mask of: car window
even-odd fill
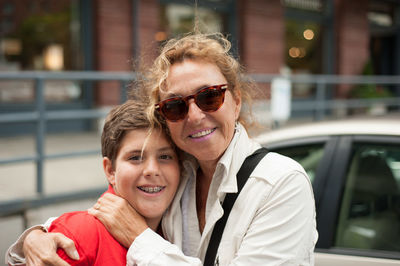
[[[389,145],[391,146],[364,144],[357,144],[353,148],[351,161],[349,167],[342,200],[335,240],[336,247],[372,250],[400,251],[400,145]]]
[[[324,152],[324,143],[319,144],[315,144],[296,146],[288,148],[284,148],[276,149],[274,151],[286,156],[290,157],[301,164],[307,173],[312,183],[315,178],[316,171],[318,164],[322,157]]]

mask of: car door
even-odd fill
[[[317,212],[317,220],[320,237],[316,250],[316,265],[339,265],[344,266],[349,265],[400,265],[400,138],[396,137],[374,136],[341,136],[337,143],[331,165]]]
[[[317,213],[317,225],[319,233],[319,240],[316,247],[316,265],[400,265],[400,236],[398,232],[400,228],[400,199],[399,195],[400,187],[400,138],[395,137],[357,136],[325,136],[290,140],[267,145],[270,150],[278,152],[294,159],[304,166],[313,184]]]

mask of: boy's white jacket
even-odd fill
[[[218,265],[314,265],[314,257],[313,252],[317,239],[315,206],[311,183],[303,168],[294,160],[270,151],[260,162],[252,173],[237,199],[226,224],[217,255]],[[165,240],[156,233],[148,229],[139,236],[130,247],[127,256],[127,265],[202,265],[212,230],[217,220],[223,216],[222,203],[226,193],[237,192],[237,186],[236,175],[246,158],[261,146],[249,138],[244,128],[239,124],[234,137],[227,150],[218,163],[208,195],[206,210],[206,223],[203,233],[200,234],[197,218],[195,194],[195,174],[198,166],[193,158],[187,158],[184,162],[184,173],[174,201],[162,220],[162,225],[164,233],[169,242]]]

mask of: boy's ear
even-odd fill
[[[111,160],[107,157],[103,157],[103,166],[104,172],[107,178],[109,183],[114,186],[115,184],[115,172],[112,166],[112,164]]]

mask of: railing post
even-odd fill
[[[36,78],[36,110],[38,114],[38,118],[36,130],[36,192],[41,195],[43,194],[43,169],[44,161],[43,163],[44,157],[44,138],[46,131],[45,108],[44,82],[43,78]]]
[[[316,101],[315,119],[316,121],[323,120],[325,117],[325,113],[326,105],[325,107],[326,89],[326,84],[321,82],[317,82],[316,99],[317,103]]]
[[[120,102],[123,103],[127,100],[127,88],[129,85],[129,81],[127,80],[121,80],[120,83]]]
[[[27,229],[29,224],[28,221],[27,210],[23,210],[21,216],[22,216],[23,224],[23,230],[26,230]]]

